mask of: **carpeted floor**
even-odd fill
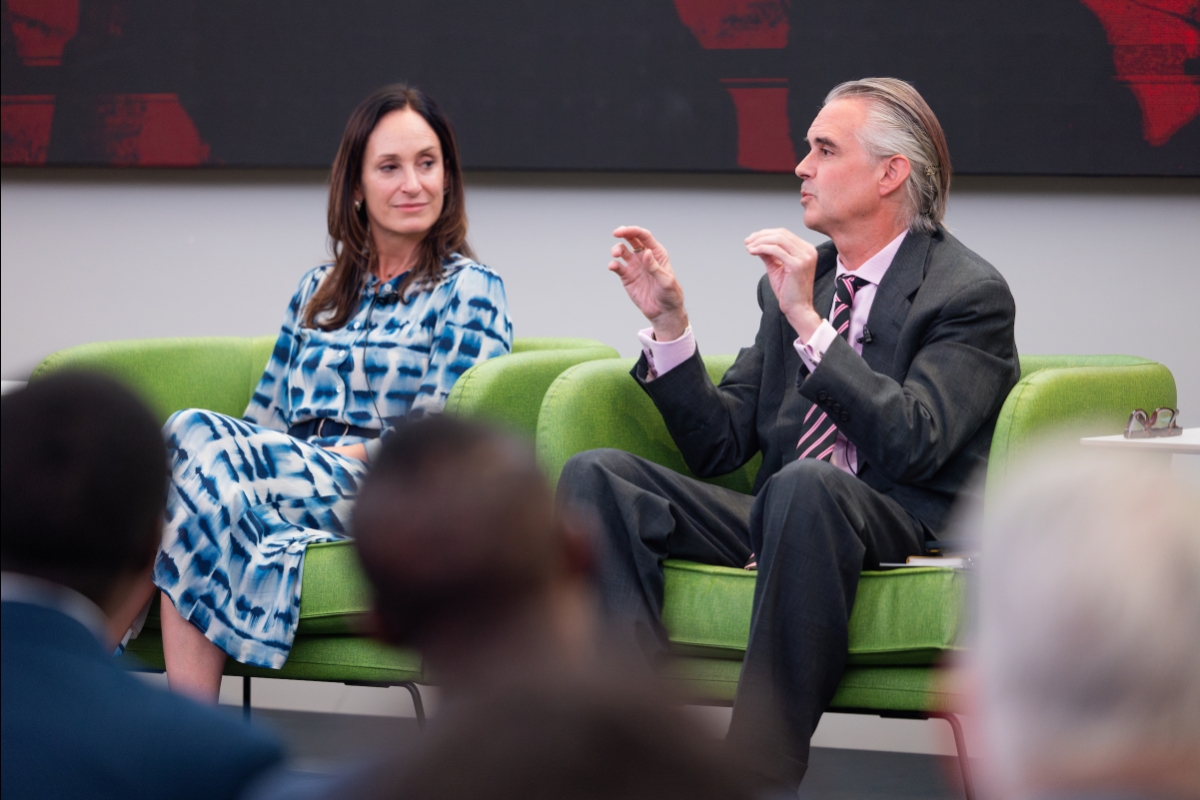
[[[798,795],[805,800],[958,800],[963,797],[956,759],[938,756],[862,750],[813,748],[809,772]],[[406,742],[420,735],[414,719],[409,718],[287,711],[260,709],[252,712],[255,723],[274,730],[289,746],[293,767],[299,771],[321,773],[342,771],[350,764],[392,750],[404,748]],[[231,714],[241,709],[230,708]]]

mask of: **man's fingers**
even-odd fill
[[[626,240],[635,253],[641,250],[656,249],[661,247],[649,230],[636,226],[621,226],[613,231],[614,237]]]
[[[751,255],[759,256],[765,260],[768,256],[780,264],[786,264],[789,262],[796,263],[796,260],[791,253],[784,248],[776,244],[770,243],[760,243],[746,248]]]

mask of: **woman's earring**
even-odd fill
[[[359,199],[354,202],[354,208],[356,213],[360,213],[362,211],[363,203],[363,199]]]

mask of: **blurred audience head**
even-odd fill
[[[1200,486],[1160,462],[1144,462],[1126,454],[1107,457],[1058,456],[1038,458],[989,502],[989,512],[975,523],[982,543],[974,685],[993,781],[1005,797],[1116,792],[1139,796],[1200,796]]]
[[[510,685],[464,704],[446,705],[409,758],[399,758],[377,768],[338,794],[344,797],[403,798],[409,800],[485,800],[489,798],[526,798],[530,800],[733,800],[752,797],[747,771],[731,762],[731,753],[716,739],[703,733],[681,710],[666,706],[660,696],[627,683],[566,677]]]
[[[168,480],[166,453],[158,422],[133,393],[111,378],[92,373],[64,372],[30,383],[28,387],[4,398],[0,407],[2,467],[2,570],[40,578],[76,590],[108,612],[120,603],[136,578],[148,572],[159,544]]]
[[[481,424],[442,416],[406,425],[387,438],[359,495],[352,525],[363,566],[375,590],[375,618],[381,637],[395,644],[418,646],[442,669],[477,660],[473,654],[506,637],[533,651],[543,642],[552,649],[568,639],[588,639],[592,601],[590,594],[591,553],[589,542],[555,514],[553,495],[528,442]]]

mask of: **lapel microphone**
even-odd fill
[[[862,334],[858,337],[857,342],[861,344],[868,344],[872,342],[873,338],[868,328],[864,326]]]
[[[393,286],[379,291],[376,296],[376,302],[381,305],[392,305],[399,302],[400,296]]]

